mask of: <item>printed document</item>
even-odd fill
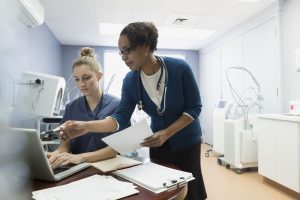
[[[120,153],[121,154],[126,154],[131,152],[141,147],[140,145],[144,140],[144,139],[153,135],[153,133],[146,121],[147,120],[143,120],[130,127],[119,132],[113,134],[104,138],[102,138],[102,140],[116,151]]]

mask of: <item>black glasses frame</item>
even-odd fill
[[[124,47],[123,49],[119,51],[119,55],[121,56],[125,55],[123,56],[127,56],[136,48],[134,47]]]

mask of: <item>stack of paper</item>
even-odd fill
[[[92,166],[98,169],[103,172],[107,172],[112,171],[119,169],[125,168],[137,165],[142,164],[142,162],[136,160],[123,156],[118,155],[114,158],[110,159],[96,162],[92,163],[90,163],[91,165]]]
[[[93,200],[93,199],[98,200],[113,200],[123,198],[130,195],[138,193],[138,190],[134,189],[136,187],[132,183],[124,182],[118,180],[110,176],[93,175],[93,176],[86,178],[64,185],[32,192],[33,196],[31,197],[36,200],[80,200],[84,199]]]
[[[138,166],[133,167],[115,171],[114,174],[126,179],[143,187],[155,193],[159,193],[186,183],[187,182],[193,180],[194,178],[192,174],[187,172],[170,168],[153,163],[149,162]]]

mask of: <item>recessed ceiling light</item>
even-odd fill
[[[119,35],[122,30],[122,29],[126,26],[122,24],[118,24],[104,23],[99,23],[99,26],[98,24],[100,34],[109,35]]]
[[[187,18],[178,18],[172,23],[178,25],[182,25],[186,23],[188,20]]]
[[[214,30],[198,29],[191,29],[175,28],[157,27],[158,29],[159,34],[159,38],[166,38],[183,39],[202,40],[207,38],[216,32]],[[99,24],[99,30],[100,34],[118,36],[122,30],[125,26],[126,25],[120,24],[100,23]]]

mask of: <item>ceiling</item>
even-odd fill
[[[173,34],[159,36],[158,48],[199,50],[202,45],[215,36],[235,26],[269,6],[277,0],[261,0],[257,2],[247,2],[251,0],[146,0],[50,0],[40,0],[45,9],[45,22],[61,44],[68,45],[112,46],[117,46],[119,31],[115,31],[115,35],[107,34],[100,34],[98,23],[103,23],[120,24],[124,26],[131,22],[140,21],[153,21],[161,34],[163,27],[193,30],[198,29],[211,30],[215,31],[213,35],[205,39],[201,39],[189,36],[188,34],[181,33],[176,37],[177,29],[173,30]],[[178,18],[188,19],[186,23],[180,24],[172,24]]]

